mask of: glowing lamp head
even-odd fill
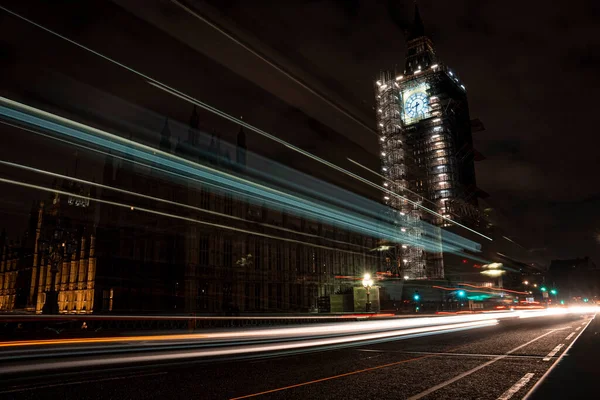
[[[373,279],[372,281],[371,276],[369,273],[365,273],[363,279],[362,283],[365,288],[370,287],[373,285]]]

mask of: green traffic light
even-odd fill
[[[466,292],[464,290],[460,290],[460,292],[459,290],[457,294],[458,296],[459,297],[464,297],[466,296]]]
[[[547,290],[546,287],[543,286],[539,289],[543,292],[545,292]]]
[[[418,294],[415,294],[413,297],[414,300],[417,301],[421,298],[420,297]]]
[[[588,302],[590,300],[588,298],[584,298],[583,300],[584,302]]]
[[[561,305],[564,305],[565,303],[564,299],[563,301],[562,299],[560,302]]]
[[[551,289],[550,292],[551,294],[556,295],[557,294],[557,290],[555,289]]]

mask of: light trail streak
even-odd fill
[[[527,295],[530,292],[527,292],[512,290],[500,288],[487,287],[483,286],[479,286],[466,283],[457,283],[457,285],[468,286],[468,287],[479,288],[483,288],[485,289],[511,293]]]
[[[419,334],[434,333],[442,333],[459,329],[469,329],[497,325],[497,320],[487,320],[454,324],[388,331],[320,339],[270,344],[240,345],[222,348],[212,348],[193,351],[189,350],[164,354],[144,355],[134,355],[96,358],[84,360],[75,360],[44,362],[4,366],[0,367],[0,374],[10,374],[59,369],[126,364],[145,362],[156,362],[214,357],[250,355],[260,353],[291,352],[318,347],[322,349],[326,347],[338,346],[349,346],[367,341],[397,340]]]
[[[237,330],[233,332],[225,332],[194,334],[146,335],[115,337],[91,338],[78,338],[62,339],[15,341],[0,342],[0,347],[11,347],[82,344],[129,342],[166,341],[197,340],[197,339],[210,340],[241,339],[274,338],[308,338],[312,336],[333,335],[344,335],[432,326],[459,324],[494,320],[498,319],[498,315],[479,315],[415,318],[338,323],[282,328]]]
[[[400,330],[433,327],[454,327],[460,324],[485,323],[490,322],[494,324],[503,319],[526,318],[533,318],[572,314],[579,314],[580,310],[556,309],[546,309],[542,310],[529,310],[507,311],[436,317],[393,318],[391,319],[336,323],[265,329],[253,329],[195,334],[143,335],[116,337],[84,338],[14,341],[0,342],[0,347],[15,347],[57,345],[91,344],[100,343],[133,342],[204,340],[253,339],[276,338],[298,338],[309,339],[316,336],[320,337],[324,335],[352,335],[379,332],[396,332]],[[227,317],[226,319],[256,319],[260,318],[273,319],[303,319],[296,317]],[[120,319],[145,318],[141,316],[131,317],[127,316],[109,318]],[[79,316],[83,320],[93,320],[94,316]],[[32,319],[44,320],[43,316],[31,316]],[[179,316],[178,319],[194,319],[194,317]],[[586,309],[585,314],[591,311]],[[45,319],[52,320],[51,316]],[[101,316],[95,317],[106,318]]]
[[[176,0],[170,0],[175,4],[191,15],[200,20],[252,54],[290,79],[311,93],[335,108],[370,132],[374,135],[378,135],[375,131],[343,108],[307,85],[299,79],[294,76],[253,49],[232,35],[222,29],[217,25],[189,8]]]
[[[244,126],[251,130],[283,145],[316,161],[345,174],[355,179],[390,195],[404,199],[432,214],[447,219],[440,214],[421,205],[405,197],[399,195],[378,184],[372,182],[339,166],[314,155],[279,138],[236,118],[231,116],[203,103],[198,100],[175,89],[169,87],[159,82],[151,81],[147,82],[155,87],[200,107],[207,109],[231,121]],[[451,219],[451,222],[491,241],[492,239]]]
[[[134,209],[131,211],[138,211],[186,221],[221,229],[230,230],[247,234],[299,244],[306,245],[312,247],[342,252],[352,254],[361,255],[365,257],[373,257],[363,253],[330,247],[302,241],[256,232],[221,224],[212,223],[178,215],[158,211],[136,206],[131,204],[127,204],[84,196],[65,191],[60,190],[8,179],[0,178],[0,182],[42,191],[50,193],[56,193],[91,201],[129,209]]]
[[[198,106],[210,112],[220,116],[270,139],[312,159],[377,189],[395,196],[397,195],[381,186],[376,184],[332,163],[314,155],[279,138],[249,124],[240,119],[231,116],[205,103],[199,101],[155,79],[109,57],[47,28],[4,7],[0,6],[2,10],[55,36],[67,41],[72,44],[120,67],[144,79],[150,84],[155,87]],[[492,239],[473,230],[477,234],[491,241]],[[472,231],[471,229],[453,221],[457,225]],[[425,209],[431,212],[432,210]]]
[[[82,140],[145,160],[151,163],[157,163],[181,172],[193,175],[219,184],[222,189],[240,188],[244,193],[249,193],[262,197],[264,201],[286,204],[294,209],[314,217],[315,215],[333,224],[338,224],[352,227],[358,231],[371,236],[377,237],[383,234],[390,240],[398,241],[401,235],[395,230],[388,229],[386,233],[381,231],[381,227],[369,220],[365,220],[336,208],[325,208],[321,205],[310,202],[306,200],[247,180],[203,165],[196,164],[180,157],[164,152],[76,122],[5,98],[0,97],[1,102],[60,122],[47,121],[38,117],[2,106],[0,106],[0,113],[10,118],[15,119],[60,133],[76,139]],[[85,130],[92,132],[99,136],[94,136]],[[140,149],[127,147],[134,145]],[[76,126],[72,129],[67,125]]]
[[[0,164],[40,174],[84,184],[129,195],[159,202],[213,215],[260,226],[308,237],[315,238],[360,248],[367,249],[366,247],[351,243],[328,238],[303,232],[263,223],[253,221],[227,214],[201,208],[186,204],[144,194],[130,191],[111,186],[98,183],[77,178],[42,170],[28,166],[11,162],[0,160]]]
[[[498,295],[498,297],[501,293],[483,290],[476,290],[460,288],[446,287],[445,287],[434,285],[432,288],[444,290],[449,291],[461,291],[477,293],[482,293],[494,295]],[[485,289],[489,289],[491,288],[487,288]]]
[[[86,146],[80,143],[70,142],[70,141],[21,126],[9,123],[5,121],[0,121],[0,123],[36,134],[90,151],[144,167],[150,168],[161,172],[162,173],[180,178],[186,181],[192,181],[206,186],[207,185],[216,189],[220,189],[220,186],[171,171],[156,167],[156,165],[146,164],[94,148]],[[329,239],[324,237],[303,232],[247,220],[242,221],[253,223],[270,228],[276,228],[305,236],[328,240],[338,243],[345,244],[364,249],[369,248],[360,245]],[[252,198],[256,199],[257,204],[276,204],[274,203],[239,191],[229,190],[245,199]],[[204,211],[226,217],[237,218],[226,214],[222,214],[207,210]],[[70,177],[64,177],[64,179],[74,179]],[[99,184],[87,182],[90,184],[99,185]]]
[[[410,245],[415,241],[406,235],[401,235],[395,227],[384,229],[381,225],[335,208],[328,208],[318,203],[312,203],[287,193],[279,192],[275,189],[254,183],[247,180],[203,165],[199,165],[185,159],[121,137],[5,98],[0,97],[0,101],[5,104],[25,111],[18,111],[0,105],[0,113],[8,117],[52,131],[76,139],[81,140],[114,150],[127,155],[140,158],[149,162],[147,166],[153,168],[157,164],[163,165],[176,170],[211,181],[219,187],[235,192],[237,188],[241,189],[245,197],[260,196],[263,202],[283,203],[293,207],[296,212],[305,213],[312,217],[316,214],[325,220],[345,226],[352,230],[376,237],[383,237],[393,241],[402,241]],[[436,246],[437,242],[426,239],[420,239],[419,244]],[[448,251],[460,252],[461,248],[447,244]],[[131,148],[127,146],[134,146],[140,149]],[[42,117],[38,117],[30,114],[36,114]]]
[[[485,235],[457,222],[422,205],[409,199],[408,197],[400,195],[384,187],[379,186],[380,189],[386,193],[400,199],[408,201],[409,203],[422,209],[438,217],[450,222],[454,224],[470,231],[482,237],[492,241],[493,239]],[[346,158],[351,162],[380,177],[387,181],[391,182],[396,185],[393,181],[378,173],[349,158]],[[402,187],[403,190],[405,190],[426,200],[429,201],[423,197],[413,192],[406,188]]]

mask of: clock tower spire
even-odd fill
[[[427,68],[437,63],[437,60],[431,39],[426,35],[424,25],[420,15],[420,12],[417,4],[415,2],[414,21],[407,37],[407,44],[408,46],[404,74],[413,74],[415,71]]]
[[[460,212],[461,207],[476,207],[474,158],[472,148],[471,124],[465,87],[455,72],[438,60],[431,39],[427,36],[418,6],[415,5],[414,22],[407,36],[407,49],[404,74],[393,74],[388,71],[383,71],[375,82],[376,112],[381,154],[381,173],[384,188],[383,203],[389,207],[389,214],[399,228],[394,257],[396,271],[405,279],[439,279],[444,277],[442,253],[441,228],[451,228],[457,218],[462,219]]]

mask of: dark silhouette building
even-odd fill
[[[560,297],[570,300],[579,300],[586,298],[591,300],[600,296],[600,270],[592,260],[588,256],[581,258],[558,260],[552,260],[547,275],[547,284],[551,287],[556,288],[560,294]]]

